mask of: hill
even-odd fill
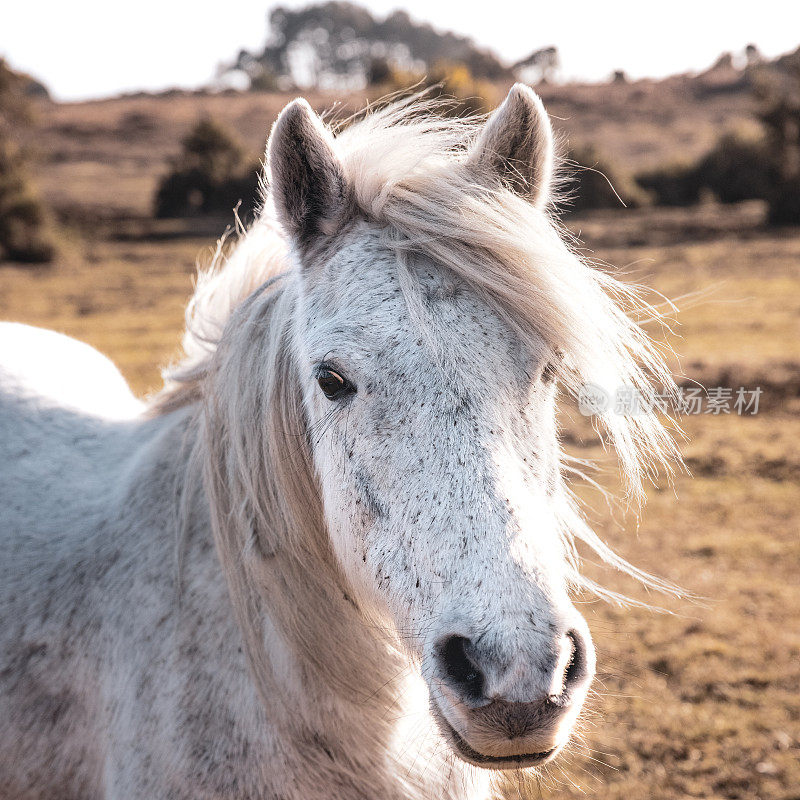
[[[256,158],[261,155],[271,125],[283,105],[297,93],[276,92],[218,93],[173,91],[155,95],[142,94],[81,103],[57,104],[45,99],[38,102],[39,111],[35,142],[40,158],[39,183],[60,216],[118,217],[150,215],[154,186],[180,148],[181,140],[201,116],[208,114],[233,130]],[[631,173],[678,160],[690,161],[708,151],[723,130],[753,129],[753,101],[745,84],[709,91],[704,77],[680,76],[665,80],[576,85],[543,84],[537,87],[561,137],[571,143],[592,144],[599,154]],[[332,109],[339,118],[378,98],[378,93],[361,92],[343,96],[311,92],[306,96],[319,111]],[[498,97],[502,97],[510,84],[510,80],[494,86]]]

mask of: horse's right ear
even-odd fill
[[[270,195],[273,199],[279,219],[285,230],[301,249],[310,245],[317,237],[333,235],[341,225],[348,206],[348,193],[342,165],[335,153],[332,134],[304,99],[296,99],[285,107],[274,124],[267,146],[267,171]]]

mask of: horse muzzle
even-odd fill
[[[540,653],[525,654],[518,652],[511,659],[493,649],[481,648],[464,636],[449,636],[439,643],[437,650],[437,687],[431,694],[432,711],[443,734],[458,755],[470,764],[491,769],[516,769],[539,766],[553,758],[566,743],[582,707],[595,670],[594,649],[585,626],[570,629],[547,649],[554,657],[542,658]]]

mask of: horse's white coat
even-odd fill
[[[107,358],[88,345],[52,331],[16,323],[0,323],[0,380],[7,391],[12,382],[19,382],[18,391],[26,392],[43,400],[47,398],[58,405],[85,411],[108,419],[121,419],[141,413],[145,406],[134,397],[118,368]]]
[[[589,634],[567,595],[574,572],[569,534],[577,533],[611,558],[579,523],[563,485],[555,424],[554,341],[506,316],[479,285],[440,265],[427,248],[403,249],[403,219],[382,222],[380,202],[412,189],[376,183],[377,177],[354,157],[312,186],[359,207],[359,214],[326,206],[324,220],[307,219],[307,197],[272,197],[283,225],[295,237],[291,256],[268,211],[217,277],[199,288],[184,361],[163,396],[144,414],[109,361],[77,342],[16,326],[1,331],[0,414],[0,609],[0,798],[77,800],[146,798],[312,800],[488,798],[490,774],[455,757],[439,723],[451,726],[483,754],[500,757],[564,744],[586,689],[555,728],[533,732],[522,746],[472,726],[468,707],[442,676],[436,643],[451,633],[479,640],[486,654],[485,694],[520,703],[562,690],[565,630]],[[325,169],[329,136],[297,105],[274,134],[270,166],[280,195],[288,133]],[[604,317],[589,304],[574,312],[608,324],[603,366],[613,366],[637,342],[616,315]],[[517,89],[492,131],[492,152],[500,151],[520,108],[527,126],[543,124],[533,100]],[[314,379],[323,361],[346,374],[359,390],[342,404],[324,399]],[[530,129],[510,155],[551,158],[549,136]],[[639,421],[633,434],[617,431],[630,459],[644,440],[657,450],[658,435]],[[514,190],[542,200],[543,172],[514,170]],[[548,218],[535,208],[530,225],[553,247],[541,257],[566,260],[547,235]],[[378,144],[398,131],[368,122]]]

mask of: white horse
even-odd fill
[[[546,212],[553,169],[552,128],[537,96],[519,84],[486,123],[437,118],[417,99],[368,115],[335,138],[302,99],[289,104],[276,122],[269,141],[264,211],[227,261],[202,281],[191,306],[183,360],[148,407],[134,399],[111,362],[67,338],[18,326],[6,328],[0,341],[7,365],[0,372],[0,799],[5,800],[167,800],[386,800],[487,798],[497,770],[537,767],[553,758],[567,743],[594,674],[595,658],[588,628],[569,598],[573,588],[590,585],[578,574],[573,540],[582,539],[609,561],[647,580],[613,554],[584,524],[568,491],[554,417],[557,386],[572,392],[583,382],[646,389],[650,380],[669,384],[667,369],[629,313],[636,295],[571,252]],[[673,444],[653,414],[622,418],[610,410],[600,418],[619,453],[630,491],[638,494],[644,474],[675,456]]]

